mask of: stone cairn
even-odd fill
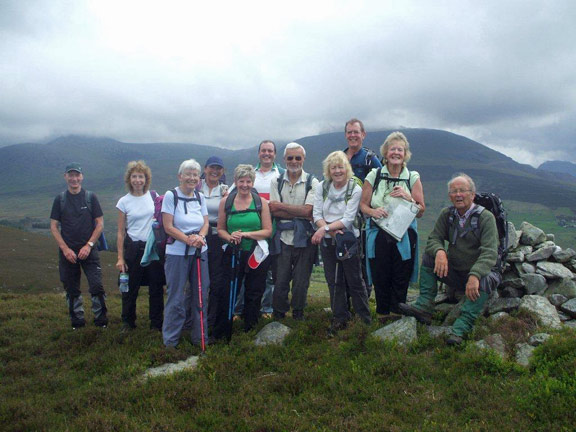
[[[503,276],[503,281],[497,291],[493,292],[485,307],[484,314],[490,320],[499,320],[510,315],[511,312],[524,310],[528,311],[538,319],[539,325],[546,328],[557,329],[564,327],[576,328],[576,252],[570,248],[564,250],[555,244],[553,234],[548,234],[527,222],[523,222],[518,230],[508,221],[509,232],[508,237],[509,251]],[[436,298],[436,316],[444,319],[442,326],[431,326],[427,328],[434,337],[448,334],[450,328],[460,313],[460,304],[451,304],[447,293],[441,292]],[[528,339],[527,343],[518,343],[515,348],[516,359],[520,364],[528,365],[532,352],[536,346],[544,342],[551,335],[544,333],[537,333]],[[503,338],[500,334],[493,334],[476,343],[477,347],[496,350],[503,358],[508,355]]]

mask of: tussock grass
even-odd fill
[[[179,351],[170,354],[163,349],[160,334],[147,329],[145,296],[140,296],[138,329],[126,335],[120,334],[120,297],[115,294],[109,294],[110,328],[103,330],[92,325],[75,332],[69,328],[63,296],[59,294],[0,294],[0,422],[2,430],[139,431],[209,430],[214,431],[353,431],[534,430],[573,431],[576,396],[576,339],[573,332],[562,332],[537,350],[531,369],[524,369],[491,353],[466,348],[452,349],[422,332],[418,342],[406,349],[392,342],[382,343],[369,336],[379,325],[366,326],[356,322],[333,338],[327,337],[328,315],[322,310],[328,303],[324,286],[316,283],[312,288],[308,319],[301,323],[288,318],[284,322],[294,330],[282,347],[255,347],[252,342],[256,331],[244,335],[238,322],[231,344],[210,345],[197,370],[145,381],[140,378],[147,368],[197,355],[199,349],[183,341]]]

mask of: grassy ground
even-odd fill
[[[406,350],[391,343],[381,343],[369,335],[380,325],[365,326],[357,322],[334,338],[327,337],[329,317],[324,309],[329,303],[322,270],[315,270],[309,295],[308,320],[300,324],[289,318],[284,322],[294,330],[282,347],[256,348],[251,341],[264,322],[254,331],[244,335],[238,322],[231,344],[211,345],[195,371],[143,382],[140,378],[145,369],[199,354],[199,349],[184,341],[179,352],[166,352],[159,333],[148,330],[146,289],[138,302],[139,328],[127,335],[120,334],[120,297],[115,286],[115,253],[102,254],[111,325],[105,331],[90,325],[78,331],[70,330],[63,293],[58,280],[55,243],[49,238],[2,227],[0,304],[0,430],[97,431],[337,431],[342,430],[365,431],[497,431],[572,431],[576,422],[576,336],[567,329],[537,350],[531,368],[525,369],[494,354],[476,351],[471,343],[456,349],[447,348],[442,341],[432,340],[421,327],[419,341]],[[473,338],[498,331],[503,334],[509,348],[536,331],[530,317],[519,316],[497,327],[482,319]],[[87,319],[92,318],[87,302]]]

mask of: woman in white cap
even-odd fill
[[[266,286],[266,278],[269,262],[269,258],[264,259],[256,268],[247,265],[250,257],[257,247],[257,242],[269,238],[272,232],[272,226],[270,213],[267,201],[261,199],[253,188],[255,177],[255,172],[253,166],[240,164],[234,171],[234,189],[227,198],[221,200],[219,209],[218,226],[218,234],[222,240],[229,244],[224,253],[222,270],[225,278],[225,287],[223,294],[218,303],[218,310],[214,336],[219,339],[227,335],[230,330],[230,288],[239,287],[244,280],[245,290],[244,297],[245,331],[251,330],[258,322],[261,299]]]

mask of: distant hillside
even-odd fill
[[[85,169],[85,188],[95,190],[111,210],[117,199],[124,193],[123,174],[127,161],[144,158],[152,168],[154,188],[162,192],[176,185],[176,172],[182,160],[195,157],[202,165],[210,155],[217,154],[223,158],[230,178],[234,167],[239,163],[257,163],[257,148],[231,150],[194,144],[176,143],[155,144],[125,143],[108,138],[69,136],[59,138],[45,144],[19,144],[0,148],[0,198],[3,204],[0,219],[14,215],[46,218],[54,195],[64,188],[62,168],[71,161],[79,161]],[[420,171],[425,188],[428,192],[427,201],[446,200],[444,184],[456,172],[463,171],[475,178],[479,189],[497,192],[505,199],[538,204],[553,208],[566,207],[576,210],[576,178],[555,174],[518,163],[506,156],[468,138],[445,131],[425,129],[403,129],[410,142],[413,156],[408,168]],[[295,139],[307,149],[306,170],[321,176],[321,162],[329,152],[347,147],[343,131]],[[368,132],[365,145],[379,153],[379,147],[391,130]],[[280,160],[284,145],[279,145]],[[437,197],[431,197],[431,191],[435,191]]]
[[[570,162],[564,161],[548,161],[541,164],[538,168],[539,170],[543,170],[551,172],[558,173],[568,174],[572,176],[576,177],[576,164]]]

